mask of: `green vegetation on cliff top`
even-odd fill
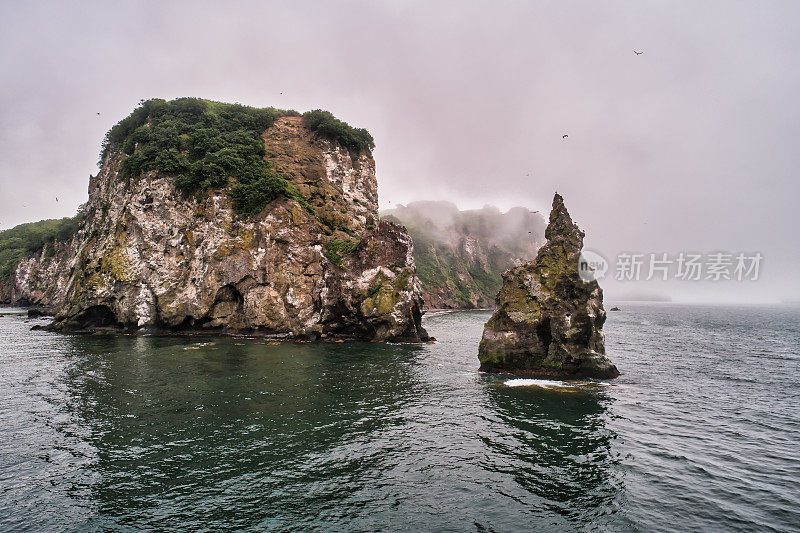
[[[81,211],[73,217],[58,219],[52,219],[18,225],[8,230],[0,231],[0,278],[7,278],[13,274],[21,260],[27,256],[40,253],[46,246],[49,254],[54,251],[53,245],[57,241],[65,242],[77,231]]]
[[[122,161],[121,170],[126,176],[137,176],[144,172],[157,171],[175,176],[175,186],[187,193],[228,187],[231,177],[236,181],[230,192],[236,212],[245,216],[255,216],[271,201],[282,196],[296,200],[307,210],[312,210],[305,199],[295,187],[275,170],[271,162],[265,160],[266,151],[261,136],[279,117],[300,115],[295,111],[286,111],[273,108],[256,108],[195,98],[180,98],[170,101],[155,99],[144,101],[127,117],[110,129],[102,145],[101,162],[113,146],[128,156]],[[325,111],[315,110],[303,114],[305,125],[319,135],[329,138],[356,152],[371,151],[375,142],[366,130],[353,128]]]
[[[374,149],[375,145],[373,138],[367,130],[362,128],[354,128],[345,122],[337,119],[329,112],[318,109],[304,113],[303,116],[305,125],[310,129],[320,135],[337,141],[342,145],[349,149],[358,153],[364,152],[369,153]]]

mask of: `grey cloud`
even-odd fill
[[[31,220],[69,215],[85,200],[88,174],[94,171],[100,142],[106,130],[130,111],[140,98],[191,96],[302,110],[321,107],[374,134],[382,207],[423,199],[449,200],[464,208],[523,205],[546,210],[554,191],[562,193],[573,216],[588,233],[587,245],[612,257],[620,251],[761,251],[765,256],[763,279],[751,285],[669,283],[662,288],[680,298],[757,300],[799,296],[796,267],[800,258],[794,220],[800,153],[795,146],[800,132],[798,3],[790,2],[386,2],[143,2],[5,3],[0,21],[0,229]]]

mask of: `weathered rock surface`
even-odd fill
[[[578,262],[583,243],[584,233],[573,223],[560,195],[556,194],[545,235],[547,242],[540,250],[534,260],[509,270],[503,274],[503,285],[496,299],[498,309],[486,324],[479,348],[480,370],[490,372],[508,372],[544,377],[567,378],[613,378],[619,375],[617,368],[606,356],[602,328],[606,315],[602,302],[602,291],[596,281],[584,282],[578,274]]]
[[[65,331],[109,327],[138,331],[214,331],[224,333],[249,333],[301,339],[340,338],[385,341],[420,341],[429,338],[421,325],[423,307],[410,238],[403,228],[379,219],[374,161],[368,153],[354,153],[330,139],[319,137],[304,126],[302,117],[280,117],[263,135],[268,159],[307,198],[313,214],[288,198],[273,201],[257,216],[249,220],[235,215],[230,198],[223,189],[188,198],[175,188],[172,177],[154,172],[128,179],[119,174],[123,154],[114,150],[104,159],[99,175],[90,179],[89,198],[81,226],[71,242],[59,244],[54,256],[40,255],[23,260],[17,268],[13,287],[4,289],[16,300],[40,306],[56,314],[54,328]],[[338,259],[325,251],[334,239],[347,239],[355,249]]]
[[[12,278],[4,279],[6,278],[0,278],[0,304],[5,303],[9,303],[16,302],[18,299],[15,286]]]

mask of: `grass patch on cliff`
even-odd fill
[[[256,108],[195,98],[181,98],[170,101],[155,99],[140,102],[140,106],[108,132],[103,143],[101,161],[108,155],[113,146],[128,156],[121,163],[122,174],[130,177],[153,171],[174,175],[176,188],[188,193],[227,188],[235,180],[230,191],[236,213],[246,216],[255,216],[269,203],[279,197],[292,198],[311,212],[311,207],[301,193],[265,159],[266,151],[261,135],[279,117],[300,115],[295,110],[286,111],[273,108]],[[317,110],[303,114],[306,125],[315,132],[333,139],[353,150],[369,150],[375,145],[367,130],[353,128],[324,111]]]
[[[360,241],[354,241],[333,239],[325,244],[324,255],[330,262],[341,266],[345,256],[352,254],[356,249],[360,243]]]
[[[290,182],[271,172],[264,176],[252,182],[237,184],[230,193],[234,203],[235,210],[240,214],[248,217],[252,217],[260,213],[267,204],[281,196],[293,199],[299,203],[309,213],[313,214],[313,209],[302,195]]]
[[[7,278],[13,274],[22,259],[28,256],[40,253],[44,249],[46,249],[48,258],[55,254],[55,241],[64,242],[71,238],[78,228],[81,212],[72,217],[44,220],[36,222],[22,224],[0,232],[0,278]]]

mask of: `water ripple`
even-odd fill
[[[608,352],[624,374],[611,384],[524,379],[476,373],[477,344],[487,312],[446,313],[430,317],[426,324],[440,342],[422,346],[361,344],[273,345],[257,340],[64,336],[34,330],[21,311],[0,310],[0,530],[127,530],[476,531],[670,531],[674,530],[793,531],[800,522],[800,354],[800,315],[789,308],[716,308],[629,304],[607,322]]]

